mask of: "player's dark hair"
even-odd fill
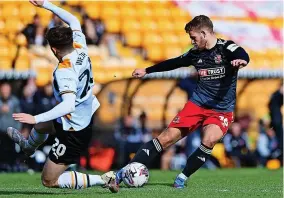
[[[213,32],[213,24],[209,17],[208,17],[204,15],[201,15],[194,17],[191,21],[186,24],[185,29],[186,32],[189,33],[189,31],[194,30],[200,30],[202,28],[206,28],[211,32]]]
[[[51,47],[53,47],[59,50],[64,50],[69,49],[73,47],[73,32],[71,28],[70,27],[60,26],[56,26],[58,27],[54,27],[48,30],[45,37]]]

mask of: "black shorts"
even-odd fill
[[[56,121],[53,122],[55,129],[56,132],[52,147],[49,153],[49,159],[53,162],[57,164],[64,164],[66,165],[78,163],[81,155],[83,153],[86,151],[89,145],[92,135],[92,122],[90,123],[88,127],[85,128],[80,131],[64,131],[63,129],[63,125],[59,123]]]

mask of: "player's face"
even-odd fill
[[[189,30],[189,34],[191,41],[192,45],[193,45],[197,48],[201,50],[206,48],[206,41],[204,37],[204,33],[203,35],[200,31],[191,30],[190,32]]]

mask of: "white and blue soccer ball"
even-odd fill
[[[149,171],[145,165],[140,163],[134,162],[127,165],[127,166],[123,168],[122,173],[122,178],[125,185],[129,187],[141,187],[147,183],[149,178]]]

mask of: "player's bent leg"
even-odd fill
[[[203,131],[202,144],[209,148],[213,148],[218,141],[222,138],[224,134],[220,127],[218,125],[214,124],[209,124],[203,127]]]
[[[48,158],[44,166],[41,177],[42,184],[46,187],[59,187],[59,177],[68,167],[68,165],[58,164],[57,164],[53,162]],[[74,178],[72,178],[70,183],[72,186],[72,180],[74,186]],[[69,186],[67,183],[66,186]]]
[[[48,139],[49,134],[54,134],[55,132],[54,126],[52,121],[48,121],[50,122],[47,122],[36,124],[29,135],[25,149],[28,150],[33,151],[33,152],[42,144]]]
[[[115,176],[113,172],[112,173],[110,172],[101,176],[99,175],[91,175],[78,172],[74,171],[65,171],[68,167],[68,165],[61,164],[57,164],[52,161],[48,159],[45,164],[42,174],[41,181],[42,179],[42,183],[45,187],[54,188],[61,188],[78,189],[82,189],[97,185],[100,186],[106,185],[104,186],[109,187],[110,184],[111,186],[115,181]],[[115,192],[119,191],[114,188],[111,188],[112,192]]]
[[[161,144],[163,149],[164,150],[171,146],[184,137],[189,134],[189,128],[187,127],[183,127],[185,128],[168,128],[161,133],[157,138]]]
[[[203,127],[203,135],[202,142],[200,146],[193,154],[189,156],[186,166],[183,170],[177,177],[174,184],[174,187],[179,188],[184,188],[186,180],[203,165],[210,156],[213,148],[216,143],[222,138],[223,134],[223,132],[219,126],[214,124],[210,124]]]

